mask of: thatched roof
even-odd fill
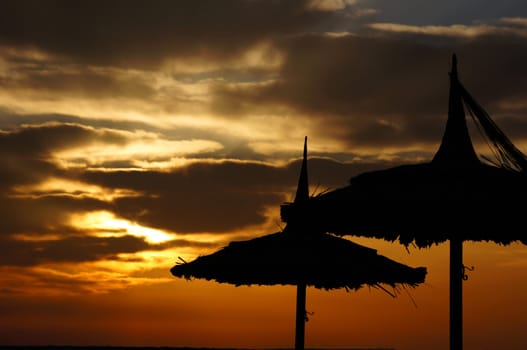
[[[325,233],[312,226],[308,216],[302,214],[298,221],[287,225],[283,231],[244,241],[236,241],[216,252],[209,255],[199,257],[191,262],[178,264],[170,270],[175,277],[199,278],[237,285],[305,285],[325,289],[345,288],[350,289],[358,289],[364,285],[381,287],[385,285],[395,287],[402,285],[414,286],[425,281],[426,271],[425,267],[413,268],[399,263],[377,254],[376,250],[359,245],[348,240]],[[304,143],[303,159],[294,204],[309,204],[307,165],[307,136]]]
[[[328,234],[295,234],[287,230],[244,241],[232,242],[227,246],[212,254],[199,257],[192,262],[177,264],[170,271],[175,277],[198,278],[236,285],[296,285],[300,283],[323,289],[334,289],[338,288],[357,289],[363,286],[380,286],[384,285],[394,287],[406,285],[411,286],[424,282],[426,271],[424,267],[412,268],[377,254],[376,250],[362,246],[345,239]]]
[[[441,144],[433,160],[427,163],[406,165],[383,170],[364,173],[352,178],[349,186],[325,193],[302,204],[286,204],[282,206],[282,219],[286,222],[295,222],[299,216],[312,218],[312,225],[317,225],[317,229],[343,235],[352,235],[382,238],[392,241],[398,240],[405,245],[415,242],[420,248],[455,238],[462,240],[489,241],[506,244],[516,240],[527,244],[527,235],[523,213],[527,205],[527,158],[517,149],[469,94],[458,79],[455,56],[454,56],[451,77],[448,120]],[[498,156],[494,165],[482,162],[475,153],[467,130],[464,108],[480,123]]]
[[[171,272],[175,277],[192,278],[199,278],[237,285],[295,285],[297,290],[296,313],[295,348],[300,350],[304,348],[304,337],[306,317],[305,303],[306,285],[329,290],[339,288],[358,289],[365,285],[380,288],[394,296],[401,286],[415,286],[425,281],[426,271],[425,267],[413,268],[402,264],[380,255],[374,250],[318,230],[316,226],[312,226],[307,213],[302,213],[294,223],[288,224],[283,231],[244,241],[236,241],[216,252],[209,255],[199,257],[191,262],[181,262],[171,268]],[[298,205],[304,205],[310,202],[307,171],[307,136],[304,143],[303,160],[294,203]],[[386,290],[386,286],[393,286],[393,291]]]
[[[298,215],[306,215],[312,218],[312,227],[341,235],[350,235],[382,238],[391,241],[397,240],[406,245],[413,242],[422,248],[446,241],[455,237],[465,241],[491,241],[505,245],[518,240],[527,244],[527,234],[525,226],[524,213],[527,206],[527,187],[526,180],[522,175],[484,165],[459,174],[427,164],[402,166],[383,171],[366,173],[353,179],[351,185],[314,198],[303,206],[287,205],[282,208],[282,216],[286,221],[293,222]]]

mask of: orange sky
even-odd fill
[[[188,281],[175,278],[168,272],[180,256],[188,261],[218,249],[232,240],[247,239],[277,231],[285,225],[280,220],[279,205],[293,198],[304,136],[309,136],[309,175],[312,194],[346,185],[352,176],[370,170],[430,160],[439,144],[446,119],[451,53],[458,53],[460,79],[520,150],[527,151],[527,8],[525,2],[481,0],[477,8],[469,1],[444,1],[434,4],[411,0],[160,1],[150,4],[134,1],[7,1],[0,3],[0,311],[0,345],[25,344],[119,345],[278,348],[294,346],[294,287],[237,287],[198,280]],[[364,288],[356,292],[307,290],[307,310],[314,312],[306,326],[306,348],[394,347],[399,350],[440,349],[448,348],[448,242],[424,250],[371,239],[347,237],[401,263],[428,268],[426,283],[392,298],[381,290]],[[527,349],[524,331],[527,327],[527,245],[465,242],[464,264],[475,267],[464,284],[464,349]],[[479,154],[490,154],[472,126],[473,141]]]

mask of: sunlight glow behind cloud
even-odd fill
[[[457,24],[445,26],[439,25],[427,25],[419,26],[394,23],[369,23],[368,27],[376,30],[397,33],[421,34],[437,36],[469,38],[494,34],[503,34],[516,35],[522,37],[527,37],[527,27],[525,18],[502,18],[492,23],[478,23],[467,25]]]
[[[352,5],[357,3],[357,0],[310,0],[308,4],[308,8],[310,9],[322,11],[334,11],[344,9],[348,5]]]
[[[139,133],[128,134],[130,142],[125,145],[94,144],[75,148],[71,148],[57,152],[55,156],[61,160],[64,164],[74,164],[79,163],[91,166],[108,162],[124,160],[148,161],[150,159],[154,160],[204,152],[211,152],[221,149],[222,145],[217,142],[206,140],[163,140],[151,134]]]
[[[160,243],[168,241],[175,238],[174,234],[169,233],[161,230],[145,227],[131,221],[116,217],[113,213],[106,211],[96,211],[88,213],[75,215],[71,220],[71,224],[81,229],[92,230],[96,230],[96,237],[117,237],[125,235],[130,235],[143,238],[147,241],[153,243]]]
[[[96,198],[101,200],[110,202],[117,198],[139,196],[143,194],[128,189],[110,188],[105,188],[84,182],[66,179],[51,177],[40,183],[14,186],[12,190],[12,196],[24,198],[25,197],[35,198],[41,196],[60,196],[65,195],[80,198]]]

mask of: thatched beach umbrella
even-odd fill
[[[524,214],[527,202],[527,159],[512,143],[462,85],[457,75],[457,61],[454,54],[450,76],[450,91],[447,123],[440,147],[430,162],[400,166],[383,170],[364,173],[352,178],[348,186],[327,192],[304,203],[283,205],[281,210],[282,220],[289,224],[310,217],[317,230],[330,232],[340,235],[356,235],[398,241],[405,245],[414,244],[421,248],[450,241],[450,349],[462,349],[462,282],[466,277],[462,257],[462,241],[490,241],[506,245],[514,241],[520,241],[527,244]],[[496,155],[495,164],[483,163],[476,155],[469,134],[465,118],[465,108],[479,125]]]
[[[340,288],[356,290],[364,286],[378,287],[392,294],[386,287],[393,287],[395,293],[399,288],[407,286],[414,287],[423,282],[427,271],[424,267],[412,268],[377,254],[376,250],[362,246],[342,238],[312,229],[304,220],[287,225],[283,231],[244,241],[235,241],[218,251],[209,255],[199,257],[192,262],[177,264],[170,271],[175,277],[198,278],[237,285],[297,285],[296,322],[295,349],[303,349],[306,317],[305,305],[306,301],[306,286],[329,290]],[[295,204],[309,200],[307,174],[307,138],[306,138],[302,168],[295,200]]]

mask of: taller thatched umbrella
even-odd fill
[[[311,228],[305,219],[287,225],[283,231],[244,241],[236,241],[216,252],[209,255],[199,257],[192,262],[177,264],[171,268],[171,273],[175,276],[189,279],[193,277],[237,285],[297,285],[295,349],[303,349],[306,317],[305,305],[306,301],[306,285],[328,290],[342,288],[357,290],[364,285],[378,287],[388,292],[386,286],[393,287],[395,292],[401,287],[409,286],[413,287],[425,281],[426,270],[424,267],[412,268],[377,254],[376,250],[359,245],[347,240]],[[309,198],[307,172],[307,138],[306,138],[303,161],[295,199],[295,203],[306,202]]]
[[[512,143],[462,85],[458,77],[456,56],[453,54],[450,78],[450,91],[447,123],[441,144],[433,159],[428,163],[413,164],[364,173],[352,178],[349,185],[313,198],[305,203],[283,204],[281,212],[282,220],[289,224],[307,217],[312,217],[311,225],[321,231],[333,232],[339,235],[353,235],[380,238],[408,245],[413,242],[419,247],[426,247],[446,241],[450,241],[450,349],[462,349],[462,282],[466,277],[462,257],[462,241],[491,241],[505,245],[518,240],[527,244],[524,215],[527,199],[527,159]],[[482,129],[496,155],[494,164],[483,163],[475,153],[466,124],[464,106]]]

